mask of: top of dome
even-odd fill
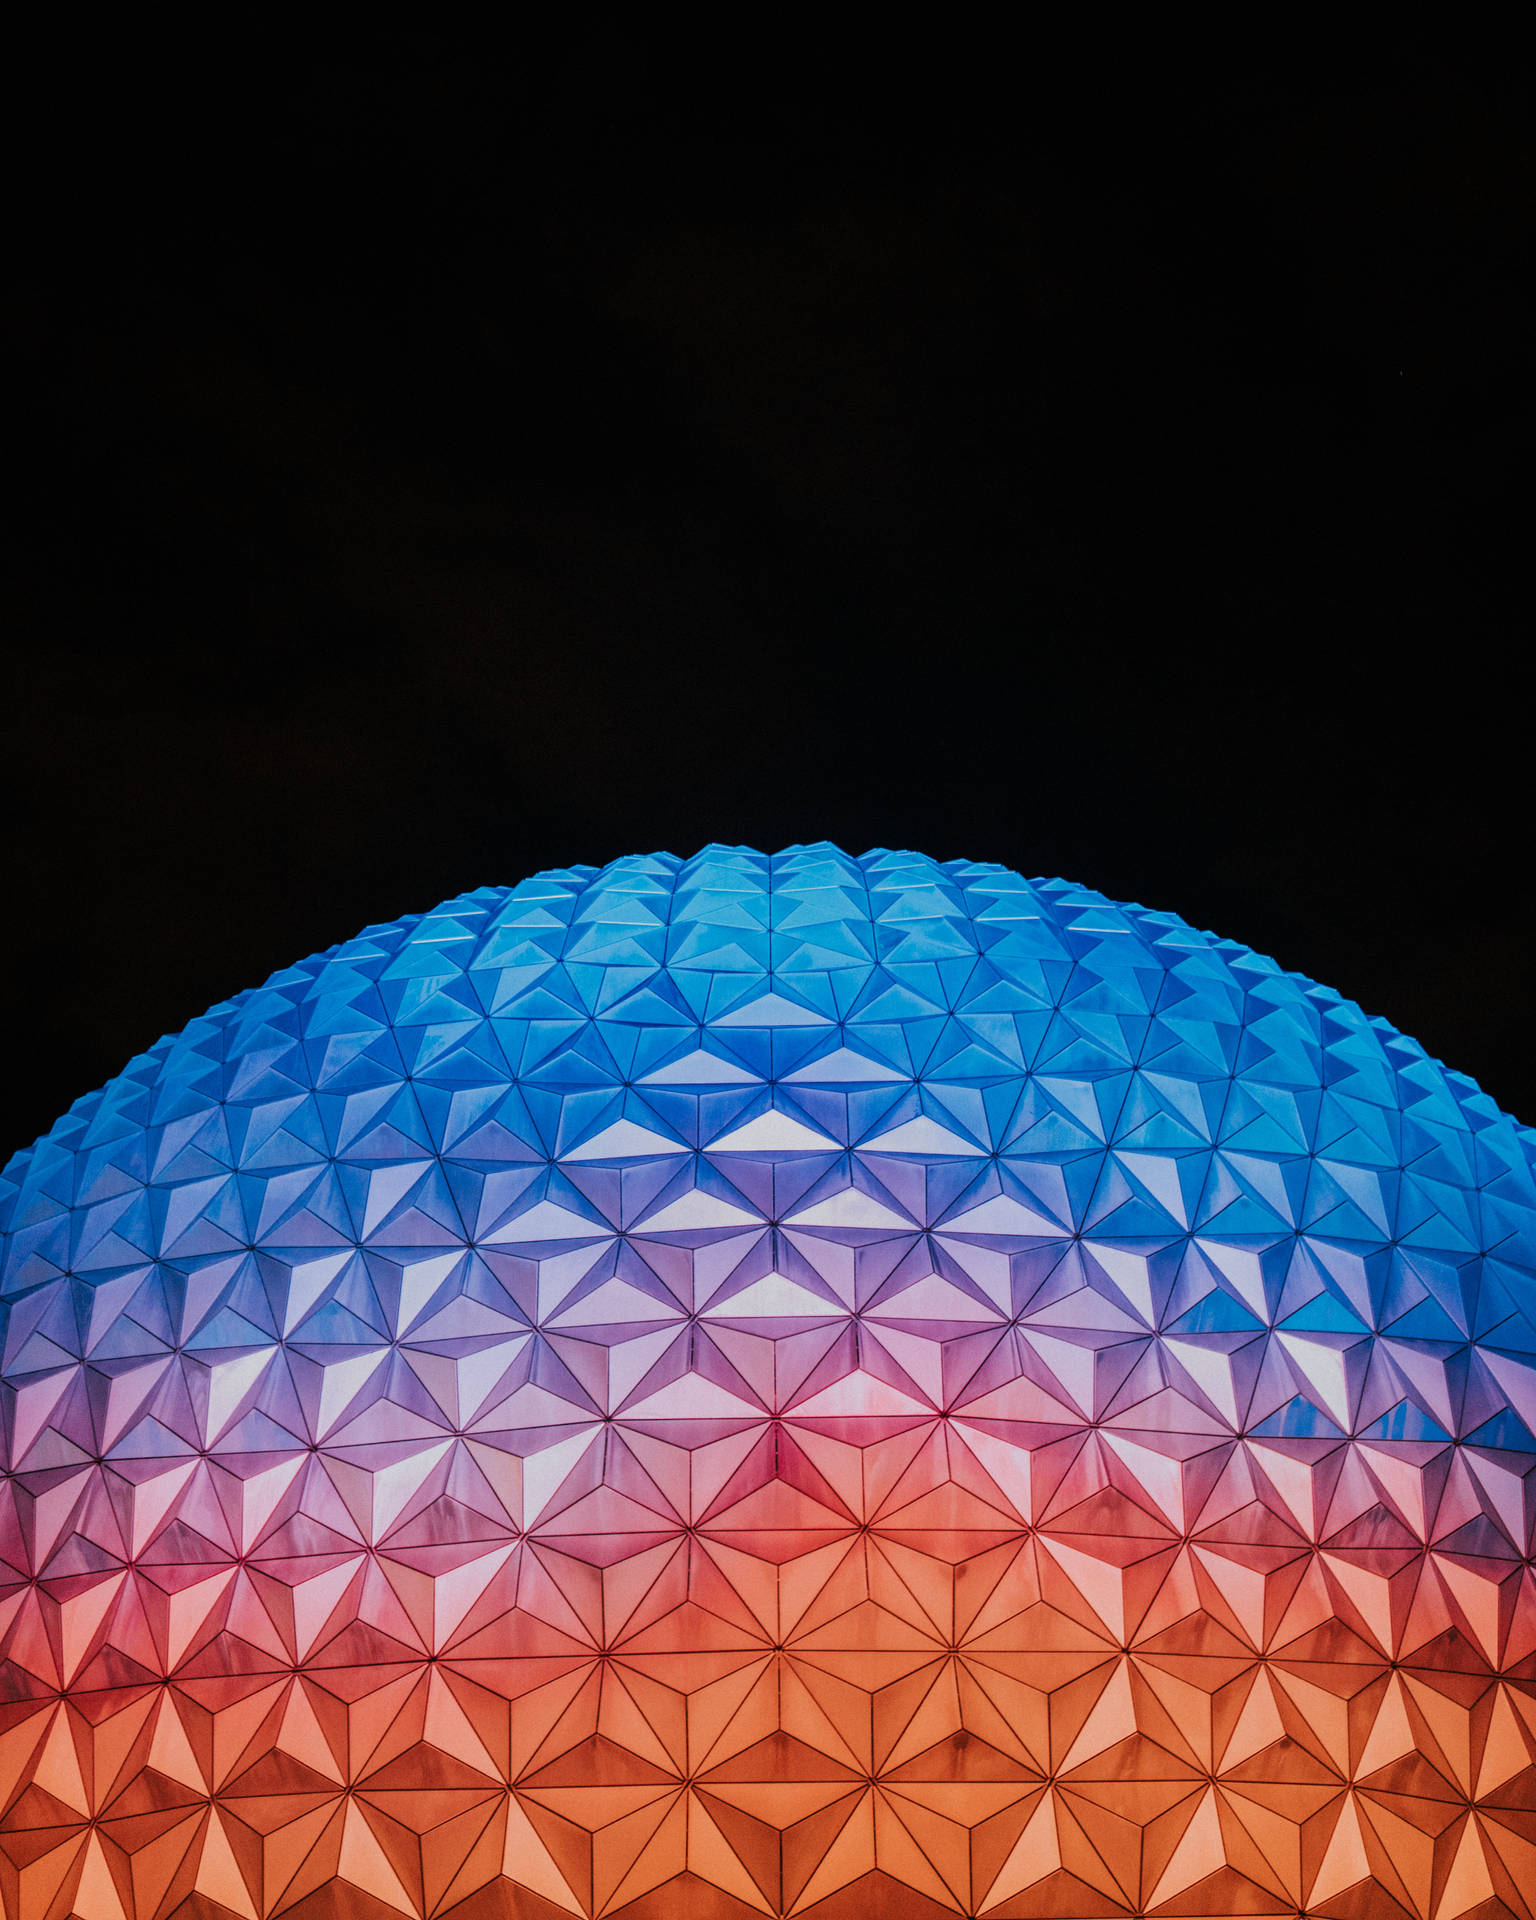
[[[1536,1257],[1536,1135],[1382,1019],[1237,943],[1062,880],[1024,879],[999,865],[880,850],[855,858],[824,842],[771,855],[716,844],[688,860],[656,853],[480,889],[356,936],[219,1005],[135,1059],[8,1165],[0,1194],[7,1299],[67,1273],[94,1287],[155,1261],[190,1270],[250,1249],[289,1259],[339,1246],[381,1250],[502,1240],[528,1248],[640,1230],[702,1234],[732,1218],[775,1224],[843,1208],[848,1228],[1003,1230],[1005,1247],[1075,1238],[1137,1249],[1207,1241],[1252,1252],[1302,1246],[1355,1328],[1396,1323],[1415,1339],[1536,1352],[1529,1278]],[[1495,1364],[1498,1382],[1467,1395],[1463,1419],[1482,1427],[1499,1392],[1536,1421],[1536,1374]],[[12,1327],[7,1372],[47,1362],[21,1353]]]

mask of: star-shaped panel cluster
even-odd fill
[[[1430,1920],[1536,1914],[1536,1139],[1380,1019],[1180,919],[987,865],[819,847],[636,858],[480,891],[360,936],[214,1009],[77,1105],[3,1177],[4,1472],[0,1502],[0,1904],[18,1920],[161,1920],[161,1916],[744,1916],[1314,1915]]]

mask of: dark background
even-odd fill
[[[16,504],[6,520],[5,925],[7,1044],[0,1150],[22,1144],[161,1033],[298,956],[470,886],[634,851],[822,839],[997,860],[1175,910],[1340,987],[1535,1121],[1528,689],[1532,143],[1528,78],[1501,47],[1406,36],[1297,44],[1122,43],[1108,14],[1076,44],[989,42],[960,14],[919,42],[743,14],[729,30],[585,17],[567,33],[486,46],[426,33],[295,44],[87,39],[39,50],[15,70],[5,370]]]

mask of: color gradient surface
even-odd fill
[[[14,1920],[142,1920],[178,1914],[746,1916],[1329,1914],[1376,1920],[1536,1913],[1536,1177],[1536,1139],[1380,1019],[1180,919],[986,865],[820,847],[635,858],[472,893],[285,970],[155,1046],[10,1164],[3,1187],[5,1474],[0,1486],[0,1900]]]

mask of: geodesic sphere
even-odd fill
[[[821,847],[634,858],[471,893],[286,969],[156,1045],[11,1163],[3,1187],[5,1471],[0,1493],[0,1903],[18,1920],[142,1920],[165,1915],[688,1915],[1154,1914],[1531,1915],[1536,1876],[1536,1596],[1531,1565],[1536,1409],[1536,1139],[1386,1024],[1268,960],[1165,915],[989,865]]]

